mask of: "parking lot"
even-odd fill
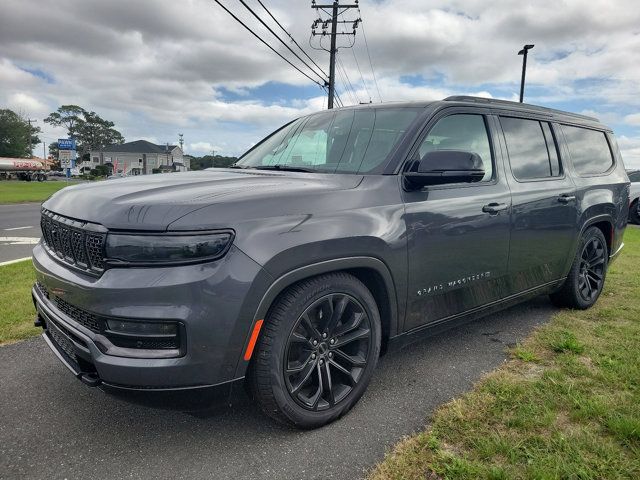
[[[40,238],[40,203],[29,203],[27,204],[0,205],[0,263],[14,260],[22,258],[30,257],[34,245]]]

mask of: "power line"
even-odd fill
[[[342,71],[343,78],[346,78],[346,82],[342,81],[345,85],[345,89],[348,87],[352,93],[354,98],[354,103],[356,104],[360,103],[359,98],[355,89],[352,83],[349,78],[346,70],[342,61],[339,56],[336,56],[336,61],[337,59],[339,69],[338,71],[340,74],[340,68]]]
[[[285,32],[290,39],[300,50],[304,54],[322,73],[326,78],[328,75],[308,54],[298,43],[293,37],[280,23],[263,3],[261,0],[257,0],[258,2],[279,27]]]
[[[319,10],[328,13],[325,9],[331,9],[331,20],[323,20],[320,18],[314,21],[312,25],[312,36],[320,35],[327,36],[327,28],[331,23],[331,30],[329,34],[331,40],[331,44],[329,52],[330,56],[329,73],[329,78],[328,109],[333,108],[335,89],[335,74],[337,46],[336,41],[338,35],[352,35],[355,42],[355,32],[359,19],[354,21],[339,21],[338,17],[350,9],[358,8],[357,2],[352,5],[340,5],[338,0],[334,0],[332,4],[322,5],[318,5],[315,0],[312,0],[311,9]],[[353,34],[341,33],[337,32],[338,23],[353,23]],[[322,25],[322,32],[317,34],[316,30],[318,25]]]
[[[213,0],[221,7],[235,20],[239,23],[254,36],[261,42],[265,45],[277,55],[300,73],[317,85],[322,88],[324,86],[316,81],[273,48],[273,47],[264,40],[229,10],[218,0]]]
[[[287,44],[278,34],[274,32],[250,6],[248,6],[244,0],[239,0],[242,5],[273,35],[301,62],[308,68],[317,76],[322,80],[320,81],[326,82],[326,78],[319,74],[306,62],[291,48]]]
[[[361,22],[362,26],[363,37],[364,39],[368,57],[374,81],[375,86],[380,100],[381,103],[382,101],[382,97],[381,97],[379,88],[372,62],[369,48],[365,30],[364,26],[364,22]],[[358,6],[358,11],[361,19],[361,12],[359,7]]]
[[[371,96],[369,92],[368,88],[361,70],[355,53],[355,49],[352,49],[353,56],[362,82],[366,93],[369,99],[369,103],[371,103]]]

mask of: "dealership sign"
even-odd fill
[[[75,139],[58,139],[58,149],[61,150],[76,150],[76,143]]]
[[[74,161],[76,157],[76,150],[59,150],[59,154],[58,156],[60,163],[61,168],[74,168]]]

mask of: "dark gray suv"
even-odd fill
[[[439,102],[368,105],[321,112],[288,123],[247,152],[233,168],[140,177],[69,187],[53,195],[42,207],[42,241],[33,249],[37,280],[32,293],[46,342],[63,363],[84,383],[141,400],[160,398],[165,407],[190,392],[196,399],[228,399],[236,387],[245,386],[267,415],[300,428],[315,428],[339,418],[354,405],[366,389],[381,352],[452,323],[475,318],[541,294],[550,294],[553,303],[579,309],[591,307],[601,293],[609,262],[620,252],[629,209],[629,181],[611,130],[593,118],[528,105],[468,97],[451,97]]]

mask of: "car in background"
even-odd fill
[[[634,171],[628,171],[628,176],[631,182],[630,189],[630,201],[629,218],[629,222],[640,226],[640,170],[636,170]]]

